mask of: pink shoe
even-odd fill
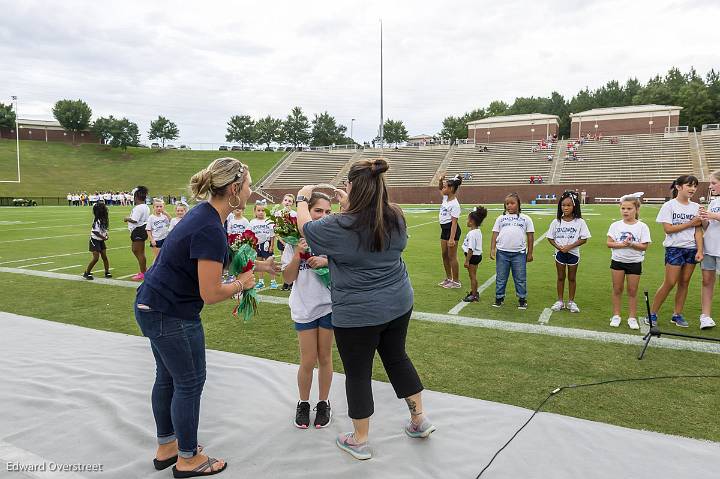
[[[141,272],[131,277],[131,280],[136,281],[143,281],[144,279],[144,273]]]

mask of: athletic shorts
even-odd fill
[[[472,255],[469,260],[469,264],[472,265],[477,265],[481,263],[482,259],[482,255]],[[468,255],[466,252],[465,255],[466,259],[468,256]]]
[[[275,254],[271,251],[267,251],[257,248],[259,249],[256,249],[257,256],[258,258],[263,260],[271,257]]]
[[[642,275],[642,262],[628,263],[611,260],[610,269],[615,270],[624,271],[625,273],[631,275]]]
[[[688,264],[692,265],[697,264],[695,257],[698,249],[670,247],[665,248],[665,265],[682,266]]]
[[[147,241],[148,237],[146,229],[146,225],[142,225],[133,229],[130,234],[131,241]]]
[[[333,329],[332,322],[332,315],[331,313],[327,315],[310,322],[304,323],[295,322],[294,327],[296,331],[302,331],[315,329],[320,328],[331,330]]]
[[[156,240],[156,248],[162,248],[163,244],[164,244],[165,238],[164,239],[158,240]]]
[[[92,252],[102,252],[106,250],[105,240],[99,240],[91,238],[89,241],[89,251]]]
[[[279,241],[277,243],[277,247],[279,251],[283,252],[285,248],[285,244]]]
[[[720,275],[720,257],[711,255],[705,255],[701,263],[701,269],[704,270],[715,271]]]
[[[451,228],[453,223],[451,222],[445,224],[441,224],[441,234],[440,239],[446,241],[450,239]],[[459,241],[461,234],[461,229],[459,223],[456,228],[455,241]]]
[[[555,257],[556,262],[561,264],[570,266],[578,264],[580,259],[579,257],[571,253],[564,253],[556,250]]]

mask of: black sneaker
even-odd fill
[[[526,298],[519,298],[518,303],[518,309],[525,310],[526,310],[528,306]]]
[[[479,297],[469,292],[465,298],[463,298],[462,302],[477,302],[479,299]]]
[[[112,278],[112,274],[108,271],[106,271],[104,275],[105,278]]]
[[[330,423],[332,417],[332,413],[331,408],[329,402],[323,401],[319,401],[314,409],[316,411],[316,415],[314,420],[314,424],[315,428],[322,428],[327,427]]]
[[[496,298],[495,301],[492,306],[500,308],[504,303],[504,298]]]
[[[85,278],[87,280],[94,280],[94,276],[90,273],[85,272],[84,274],[83,272],[83,278]]]
[[[289,285],[287,283],[283,283],[282,288],[281,286],[281,291],[289,291]]]
[[[307,402],[298,402],[296,410],[295,426],[302,429],[305,429],[309,427],[310,419],[309,417],[310,413],[310,404]]]

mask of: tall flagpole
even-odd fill
[[[380,131],[380,139],[381,155],[382,157],[384,146],[384,122],[383,99],[383,40],[382,23],[382,19],[380,19]]]
[[[17,168],[17,182],[20,183],[20,162],[19,139],[19,122],[18,103],[17,96],[11,96],[15,103],[15,116],[16,144]]]

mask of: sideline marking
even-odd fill
[[[461,301],[453,307],[448,313],[449,314],[455,315],[462,311],[469,303]],[[486,289],[495,282],[496,278],[496,274],[493,274],[489,279],[484,282],[482,286],[478,288],[478,293],[479,295]],[[546,237],[547,233],[544,233],[534,241],[532,245],[536,246]]]
[[[117,278],[115,279],[121,280],[129,278],[133,276],[138,273],[131,273],[131,274],[123,276]]]
[[[82,265],[70,265],[72,266],[68,266],[50,269],[47,271],[52,272],[67,269],[82,267]]]
[[[23,242],[27,241],[40,240],[50,240],[59,238],[63,238],[81,236],[88,236],[89,238],[89,233],[75,233],[77,234],[58,235],[54,236],[38,237],[0,241],[1,244],[10,243]],[[113,229],[109,231],[121,231],[125,230],[123,227],[119,229]]]
[[[83,252],[61,254],[29,258],[0,262],[0,265],[15,263],[20,263],[35,260],[53,258],[70,256],[75,255],[87,255],[89,251],[81,251]],[[106,251],[113,250],[122,249],[126,249],[128,246],[121,246],[119,247],[107,248]]]
[[[545,308],[542,312],[540,316],[539,315],[538,323],[543,325],[548,323],[553,312],[553,310],[549,308]]]
[[[408,228],[406,229],[410,229],[423,226],[434,223],[436,223],[436,221],[431,221],[429,222],[428,222],[416,225],[406,227]]]
[[[528,323],[522,323],[509,321],[474,318],[455,315],[419,312],[415,310],[412,315],[412,319],[423,321],[458,325],[516,332],[585,340],[606,343],[614,343],[635,346],[642,346],[644,337],[638,333],[615,333]],[[0,273],[11,273],[74,281],[93,284],[99,284],[117,286],[135,289],[142,283],[112,279],[98,278],[93,281],[87,281],[80,275],[74,275],[34,270],[0,267]],[[670,339],[662,337],[654,339],[653,347],[716,354],[720,355],[720,344],[711,343],[703,341]],[[256,297],[262,302],[275,304],[288,305],[288,298],[280,296],[269,296],[260,294]]]
[[[30,264],[26,265],[18,266],[16,267],[20,269],[43,265],[52,264],[54,263],[52,262],[42,262],[40,263]]]

